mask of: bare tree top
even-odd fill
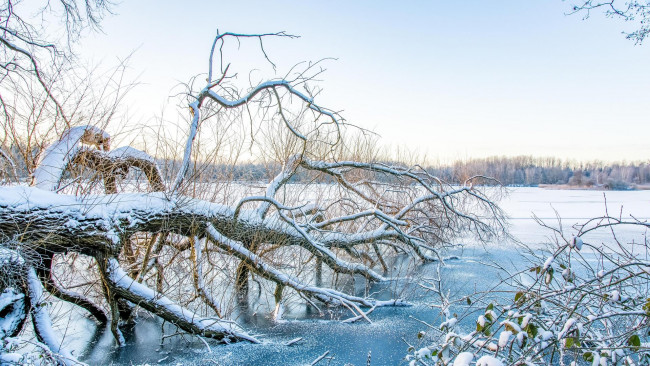
[[[578,13],[584,14],[584,18],[589,18],[593,11],[604,11],[605,15],[610,18],[618,18],[633,24],[636,29],[630,32],[623,32],[627,38],[633,41],[637,44],[641,44],[650,32],[650,2],[646,0],[645,1],[629,0],[612,0],[608,1],[596,0],[583,0],[576,3],[572,9],[571,14]]]

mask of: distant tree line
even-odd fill
[[[600,161],[582,162],[551,157],[516,156],[515,157],[493,156],[493,157],[458,160],[452,163],[431,164],[423,168],[429,173],[449,183],[461,183],[473,176],[480,175],[495,179],[503,185],[512,186],[563,185],[579,187],[594,187],[615,190],[633,189],[643,185],[650,185],[650,160],[643,162],[606,162]],[[208,163],[198,164],[194,168],[193,174],[215,181],[267,181],[281,169],[282,162],[265,162],[263,163],[246,163],[228,164]],[[27,162],[16,147],[12,146],[6,150],[14,159],[19,180],[26,181],[29,177],[30,166],[35,166],[36,160]],[[158,163],[166,179],[171,179],[177,171],[180,161],[172,160],[159,160]],[[330,182],[332,177],[301,173],[292,176],[292,182]],[[384,181],[389,178],[382,176],[371,177],[366,175],[365,179]],[[382,164],[405,167],[408,165],[392,161]],[[6,165],[3,174],[6,180],[8,171]],[[496,184],[496,182],[485,181],[486,184]],[[6,162],[0,161],[0,165]]]
[[[650,185],[650,160],[645,162],[604,162],[600,161],[582,162],[546,157],[519,156],[459,160],[449,164],[432,164],[423,168],[429,173],[449,183],[461,183],[472,176],[481,175],[495,179],[503,185],[514,186],[564,185],[579,187],[597,187],[614,190],[633,189],[641,185]],[[232,165],[221,165],[215,164],[205,165],[202,169],[202,173],[220,180],[259,181],[267,180],[276,173],[282,164],[272,163],[251,163]],[[297,174],[292,178],[293,182],[324,181],[326,178],[303,174]],[[407,165],[394,162],[384,162],[392,166],[400,165],[405,167]],[[372,178],[381,181],[388,178],[377,176]]]
[[[483,175],[494,178],[505,185],[514,186],[533,186],[551,184],[555,184],[586,187],[598,187],[617,190],[634,188],[639,185],[650,184],[650,161],[642,162],[604,162],[600,161],[580,162],[549,157],[543,158],[528,156],[517,156],[515,157],[492,157],[457,161],[451,164],[430,166],[426,168],[430,173],[450,182],[461,182],[474,175]]]

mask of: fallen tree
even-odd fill
[[[167,182],[151,155],[128,146],[110,151],[111,137],[105,130],[88,125],[69,128],[41,155],[30,186],[0,186],[0,237],[2,261],[21,268],[21,272],[0,268],[2,292],[1,300],[21,311],[2,313],[10,325],[4,336],[14,336],[23,327],[27,314],[45,321],[32,320],[38,337],[64,363],[76,362],[69,352],[56,347],[45,305],[36,307],[44,289],[53,296],[87,310],[99,323],[109,322],[118,346],[126,341],[120,330],[120,322],[132,318],[139,307],[177,326],[185,332],[225,342],[259,341],[227,318],[215,281],[231,282],[227,287],[243,305],[247,302],[251,275],[274,285],[275,320],[282,317],[287,292],[292,291],[312,307],[341,306],[351,311],[351,319],[367,319],[367,308],[406,305],[402,299],[379,300],[341,290],[336,281],[324,279],[329,273],[333,279],[345,275],[372,283],[392,280],[387,257],[406,254],[418,261],[439,260],[439,251],[458,237],[472,234],[482,241],[504,232],[503,214],[479,184],[484,177],[471,177],[462,185],[450,186],[418,166],[411,167],[358,160],[350,145],[345,121],[335,112],[317,105],[308,84],[319,72],[312,63],[299,72],[249,86],[242,94],[230,81],[229,65],[222,67],[218,76],[212,69],[226,39],[292,37],[284,33],[264,34],[219,33],[213,42],[206,85],[197,92],[188,91],[191,119],[182,159],[173,180]],[[231,122],[246,123],[244,116],[282,129],[277,140],[284,155],[268,157],[284,163],[259,193],[242,195],[230,205],[201,198],[201,192],[215,183],[208,179],[197,183],[196,141],[202,124]],[[54,264],[67,265],[73,279],[81,270],[75,260],[82,257],[91,280],[86,283],[57,283]],[[135,171],[141,171],[149,184],[149,192],[130,191],[128,180],[123,180]],[[291,182],[297,175],[312,177],[311,184],[300,184],[303,193],[294,194]],[[68,188],[85,183],[92,187],[81,194],[66,194]],[[219,267],[218,260],[235,263],[234,274]],[[191,293],[180,284],[187,273],[191,275]],[[273,150],[266,145],[259,151]]]

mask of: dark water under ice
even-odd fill
[[[332,365],[366,365],[369,352],[373,365],[397,365],[402,363],[408,347],[407,343],[418,345],[417,333],[428,328],[419,320],[438,326],[442,320],[439,309],[430,306],[440,302],[437,296],[406,280],[401,283],[385,285],[381,289],[371,287],[371,291],[382,291],[374,297],[389,297],[395,294],[393,289],[406,287],[403,293],[413,305],[408,307],[388,307],[376,309],[369,317],[372,323],[364,321],[348,324],[338,321],[350,316],[334,308],[322,318],[317,312],[303,305],[296,305],[286,313],[284,322],[278,324],[271,321],[267,312],[241,314],[237,322],[262,340],[262,344],[239,343],[228,345],[219,345],[208,340],[207,345],[196,337],[185,335],[167,338],[161,347],[161,321],[157,319],[139,319],[137,325],[123,329],[128,345],[120,349],[114,346],[112,335],[109,329],[96,329],[94,323],[82,317],[78,318],[84,331],[71,331],[71,336],[79,347],[75,353],[84,361],[93,365],[105,364],[234,365],[308,365],[328,350]],[[519,257],[514,250],[476,247],[458,252],[458,259],[448,259],[440,272],[452,299],[479,290],[485,290],[499,281],[499,270],[481,263],[495,261],[503,263]],[[418,274],[426,278],[437,276],[437,263],[423,265],[418,268]],[[284,343],[299,337],[303,339],[288,347]],[[165,326],[165,334],[175,333],[174,327]]]

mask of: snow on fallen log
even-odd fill
[[[92,149],[86,149],[80,150],[74,158],[73,163],[78,166],[87,168],[95,171],[104,178],[105,193],[110,194],[117,193],[117,178],[125,178],[131,168],[136,168],[144,173],[148,181],[151,191],[165,191],[165,186],[162,178],[162,174],[154,158],[143,151],[126,146],[127,147],[121,147],[107,153],[103,151]]]
[[[48,347],[48,349],[55,353],[60,362],[68,366],[81,364],[71,353],[68,349],[63,346],[62,338],[55,331],[52,326],[52,322],[48,311],[48,307],[44,297],[43,288],[33,268],[27,269],[27,278],[30,300],[32,307],[31,312],[32,320],[37,338]]]
[[[168,298],[131,278],[120,266],[116,259],[110,258],[106,267],[107,278],[118,295],[176,325],[180,328],[191,333],[228,342],[245,340],[254,343],[260,343],[257,339],[245,332],[233,322],[212,318],[202,318],[190,310],[179,305]]]
[[[288,286],[301,293],[309,297],[315,298],[325,303],[349,305],[357,310],[359,314],[363,313],[356,304],[367,307],[384,306],[407,306],[410,304],[398,299],[394,300],[376,301],[346,294],[337,290],[312,286],[304,284],[292,276],[281,272],[269,264],[262,258],[246,249],[243,245],[225,236],[215,229],[212,225],[208,224],[206,232],[210,240],[216,245],[230,253],[241,260],[246,262],[260,275],[274,282]]]
[[[53,191],[57,189],[59,182],[64,171],[75,156],[81,147],[81,143],[92,144],[106,150],[109,148],[110,135],[97,127],[91,126],[81,126],[71,128],[62,134],[60,140],[48,147],[44,153],[33,175],[33,185],[39,188],[46,190]]]
[[[169,198],[162,192],[142,193],[127,193],[111,195],[90,195],[79,197],[58,194],[31,187],[0,187],[0,227],[4,232],[22,235],[49,235],[50,240],[63,242],[70,241],[69,246],[80,241],[90,250],[104,249],[114,253],[120,249],[120,238],[126,234],[141,231],[157,232],[164,226],[174,233],[186,234],[200,222],[209,222],[225,235],[235,240],[245,240],[252,235],[265,241],[301,246],[321,258],[323,262],[342,273],[359,274],[377,281],[386,281],[384,277],[366,267],[356,263],[350,263],[336,256],[328,247],[338,248],[349,247],[377,240],[395,237],[396,233],[390,230],[375,230],[362,233],[308,233],[298,226],[290,224],[280,218],[261,218],[250,211],[243,212],[236,217],[232,207],[181,196]],[[27,223],[42,230],[23,231]]]

